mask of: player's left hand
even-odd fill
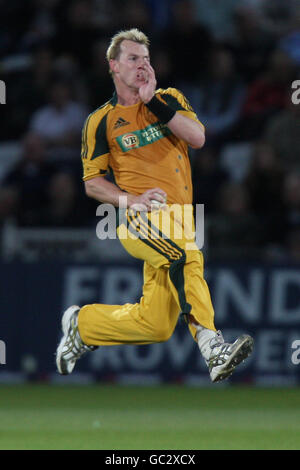
[[[147,82],[142,85],[139,89],[139,94],[141,99],[144,103],[148,103],[152,98],[154,95],[157,83],[154,70],[152,66],[151,66],[149,62],[145,62],[145,70],[147,77]]]

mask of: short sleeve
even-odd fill
[[[165,90],[158,90],[158,92],[162,91],[161,96],[164,101],[173,109],[178,112],[194,120],[199,123],[205,128],[202,122],[198,118],[195,112],[187,99],[182,92],[175,88],[168,88]]]
[[[100,176],[106,175],[109,162],[109,148],[106,135],[106,121],[107,115],[105,114],[96,112],[91,114],[87,119],[83,128],[82,135],[81,157],[83,166],[83,180],[85,181]]]

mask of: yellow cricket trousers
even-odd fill
[[[190,222],[190,217],[181,216],[183,210],[172,210],[172,206],[167,206],[165,210],[157,210],[149,212],[134,212],[130,210],[120,210],[120,217],[117,231],[120,241],[129,254],[144,261],[143,275],[144,279],[142,296],[139,302],[134,304],[116,305],[93,304],[83,306],[80,310],[78,318],[79,334],[86,345],[146,344],[165,341],[170,338],[176,326],[180,312],[188,319],[190,313],[200,325],[215,331],[214,320],[214,312],[208,287],[203,277],[203,255],[196,245],[193,232],[194,221]],[[195,340],[196,328],[188,321],[189,330]]]

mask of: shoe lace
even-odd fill
[[[231,346],[233,346],[229,343],[225,343],[223,336],[221,332],[222,331],[217,331],[217,333],[215,337],[210,340],[211,353],[209,361],[210,367],[213,367],[217,365],[221,365],[222,363],[226,361],[226,357],[230,354]]]
[[[221,346],[223,344],[225,344],[223,336],[220,330],[219,329],[216,333],[216,335],[211,339],[209,344],[210,344],[211,349]]]
[[[92,351],[98,348],[93,346],[89,346],[83,343],[80,337],[77,324],[77,317],[74,315],[70,323],[70,330],[66,341],[64,355],[71,353],[72,355],[72,359],[76,360],[80,358],[84,353],[88,351]]]

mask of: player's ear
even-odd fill
[[[112,72],[115,73],[119,71],[119,64],[117,60],[115,59],[110,59],[109,61],[109,65]]]

